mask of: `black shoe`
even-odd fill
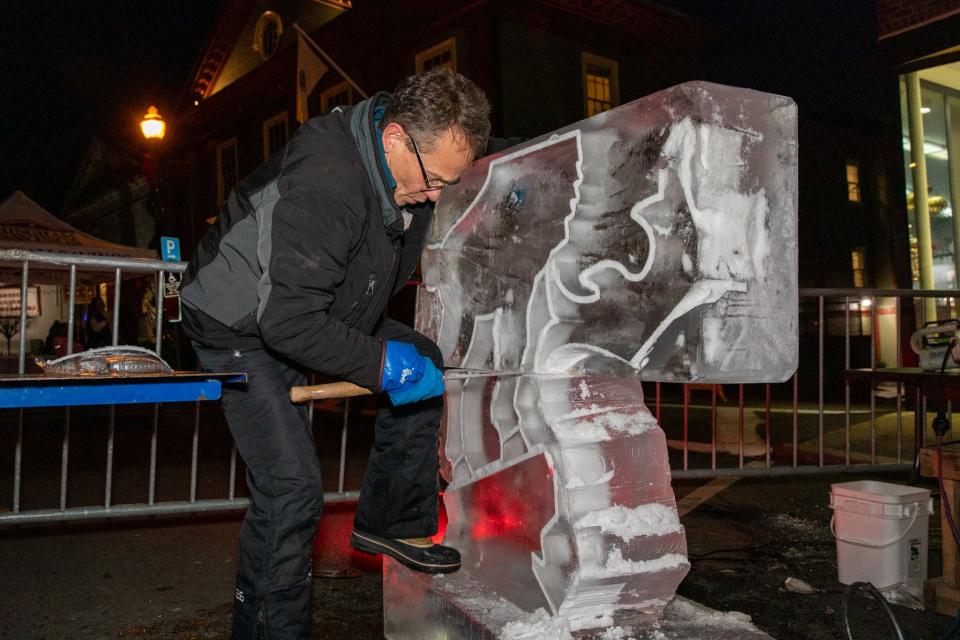
[[[450,573],[458,570],[461,565],[460,553],[454,548],[436,544],[430,544],[429,538],[423,539],[417,539],[417,544],[411,544],[412,541],[385,538],[354,530],[350,539],[351,546],[356,550],[372,554],[383,554],[388,555],[407,567],[417,571],[431,574]]]

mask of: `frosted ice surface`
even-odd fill
[[[478,162],[440,202],[422,262],[425,283],[418,306],[418,327],[438,341],[448,366],[506,371],[611,373],[661,381],[772,382],[787,380],[797,364],[797,124],[795,103],[786,97],[694,81],[656,93]]]
[[[417,327],[439,343],[447,366],[471,370],[447,377],[442,473],[450,483],[443,497],[449,518],[445,542],[462,551],[463,564],[457,579],[482,586],[484,598],[506,604],[478,613],[470,593],[459,594],[439,606],[438,620],[451,605],[471,612],[468,618],[503,629],[518,638],[649,623],[660,618],[688,570],[685,535],[673,496],[664,434],[645,405],[640,380],[731,383],[783,381],[795,371],[797,360],[797,129],[795,104],[788,98],[699,82],[670,88],[478,162],[440,201],[422,261],[425,285],[418,301]],[[387,628],[407,629],[415,637],[424,619],[402,605],[399,585],[385,583]]]
[[[508,623],[501,631],[499,640],[573,640],[567,619],[550,616],[542,607],[526,618]]]
[[[643,402],[643,392],[638,380],[597,376],[510,374],[448,380],[444,454],[449,462],[451,483],[443,494],[448,517],[445,543],[461,550],[464,571],[528,613],[543,608],[569,621],[573,630],[611,624],[617,615],[633,621],[657,619],[688,570],[684,529],[680,523],[671,486],[664,434]]]
[[[773,640],[750,623],[750,617],[733,611],[725,613],[712,610],[677,596],[665,607],[663,617],[654,625],[637,626],[623,621],[605,622],[582,631],[565,618],[550,615],[543,609],[524,611],[496,594],[483,583],[461,571],[441,576],[430,576],[410,570],[389,558],[385,558],[383,575],[384,591],[384,636],[390,640],[419,640],[443,638],[449,640],[516,640],[523,638],[542,640],[567,640],[571,637],[596,640]]]
[[[681,527],[676,509],[657,503],[650,503],[630,509],[619,505],[591,512],[577,521],[576,526],[582,528],[593,526],[599,526],[604,533],[610,532],[627,541],[639,536],[648,535],[656,535],[678,531]]]

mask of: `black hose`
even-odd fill
[[[844,627],[848,640],[854,640],[850,626],[849,615],[849,601],[851,593],[857,590],[863,590],[878,602],[886,615],[894,640],[907,640],[889,604],[880,592],[872,583],[866,582],[855,582],[848,586],[842,595],[841,602],[841,610]]]
[[[957,344],[957,339],[953,338],[949,342],[943,357],[939,374],[940,388],[940,396],[941,406],[945,406],[945,388],[944,375],[947,362],[952,350]]]
[[[848,586],[841,596],[841,614],[845,632],[849,640],[853,640],[849,617],[849,602],[851,594],[858,590],[863,590],[880,604],[891,628],[894,640],[907,640],[889,604],[877,588],[869,582],[855,582]],[[952,535],[960,546],[960,534],[945,489],[942,470],[942,455],[943,437],[948,429],[937,431],[937,445],[936,449],[938,469],[937,474],[941,500],[941,507],[946,515]],[[947,346],[941,365],[939,375],[939,398],[941,406],[946,406],[946,397],[944,375],[948,357],[958,340],[955,336]],[[960,608],[951,625],[937,640],[949,640],[960,628]],[[920,452],[918,448],[915,456],[911,484],[915,483],[919,478],[919,467]],[[945,417],[945,408],[934,422],[935,432],[938,426],[938,420],[942,420],[949,429],[949,423]]]
[[[960,546],[960,533],[953,514],[953,510],[946,493],[943,477],[943,462],[942,447],[946,444],[954,444],[956,440],[947,443],[943,443],[943,434],[938,433],[936,445],[937,465],[937,478],[940,492],[941,508],[946,516],[950,529],[956,543]],[[943,378],[948,357],[952,349],[958,343],[955,337],[949,343],[941,365],[940,374],[941,390],[941,406],[945,405],[945,394]],[[936,639],[938,640],[948,640],[960,630],[960,608],[948,629]]]
[[[951,352],[953,348],[957,343],[957,339],[953,337],[948,344],[942,360],[938,378],[939,384],[938,386],[939,392],[940,407],[945,407],[945,386],[944,377],[946,365]],[[918,483],[921,477],[920,468],[920,448],[918,447],[915,453],[911,475],[909,481],[910,486]],[[937,420],[934,419],[934,426],[936,430]],[[915,411],[920,411],[920,407],[916,407]],[[940,414],[938,414],[938,419],[940,418]]]

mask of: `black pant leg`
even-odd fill
[[[241,526],[233,634],[234,640],[253,640],[261,638],[303,640],[310,638],[312,547],[321,513],[323,496],[319,464],[305,406],[292,404],[289,399],[289,387],[305,384],[304,374],[264,350],[236,351],[194,346],[205,371],[245,371],[249,377],[247,387],[223,388],[223,406],[231,432],[247,468],[247,481],[252,501]]]
[[[429,536],[437,533],[439,473],[438,431],[444,408],[443,397],[437,397],[397,407],[391,405],[385,395],[375,423],[375,438],[364,477],[355,518],[355,526],[358,530],[387,538],[408,538]],[[396,321],[386,319],[374,330],[374,335],[385,340],[395,340],[414,344],[420,354],[429,358],[442,370],[442,355],[436,344],[418,332]]]

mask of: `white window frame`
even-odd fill
[[[457,71],[457,62],[456,37],[451,37],[434,46],[419,52],[415,55],[415,67],[416,73],[421,73],[426,70],[424,66],[426,62],[449,49],[451,54],[449,63],[444,65],[449,67],[452,71]]]
[[[263,150],[264,160],[268,160],[271,154],[269,147],[270,142],[269,137],[269,132],[271,128],[280,123],[284,124],[284,135],[285,143],[289,141],[289,128],[288,124],[287,111],[283,111],[268,119],[263,122],[262,128]]]
[[[619,88],[619,70],[618,61],[586,52],[581,52],[581,81],[583,89],[583,109],[584,115],[589,117],[589,104],[590,98],[588,94],[587,75],[588,66],[592,65],[604,67],[610,71],[610,109],[617,107],[620,103]]]
[[[225,188],[225,182],[222,163],[223,150],[231,146],[233,150],[235,170],[237,173],[237,179],[235,183],[239,182],[239,158],[237,138],[233,137],[217,145],[216,150],[217,182],[217,207],[221,206],[225,201],[228,195],[229,189]]]
[[[350,105],[354,104],[353,87],[349,82],[343,81],[325,90],[321,94],[321,113],[326,114],[330,112],[330,108],[328,104],[329,99],[346,91],[348,92]]]

